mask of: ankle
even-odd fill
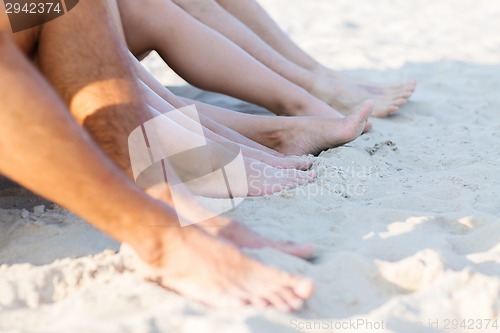
[[[298,88],[296,93],[293,94],[293,96],[287,96],[286,100],[282,102],[280,107],[281,111],[278,115],[283,116],[307,116],[307,110],[310,110],[312,106],[315,98],[310,92],[304,89],[300,88],[300,91]]]
[[[184,230],[179,226],[162,226],[148,225],[141,232],[137,232],[133,237],[134,241],[125,242],[131,245],[137,252],[144,262],[153,267],[162,267],[169,261],[168,254],[172,252],[172,249],[178,248],[184,240]]]
[[[262,133],[261,132],[261,136],[264,140],[266,146],[270,148],[279,152],[281,147],[286,143],[289,138],[289,129],[286,128],[283,121],[281,121],[276,124],[270,129]],[[290,118],[282,120],[291,120]]]

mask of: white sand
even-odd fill
[[[267,0],[262,2],[298,42],[327,64],[363,77],[388,82],[412,77],[419,81],[419,88],[411,103],[395,117],[373,121],[374,129],[351,144],[323,153],[317,166],[322,174],[317,182],[304,190],[263,198],[249,199],[232,215],[267,236],[317,243],[319,255],[313,264],[268,249],[248,252],[258,259],[281,268],[313,277],[317,283],[317,292],[302,312],[288,315],[272,311],[260,313],[252,309],[226,311],[208,309],[140,280],[124,268],[120,256],[104,248],[116,248],[116,244],[62,210],[21,215],[21,211],[0,211],[0,262],[7,264],[0,266],[0,332],[221,332],[242,333],[327,332],[327,329],[294,329],[301,325],[311,325],[332,320],[348,326],[350,320],[369,320],[386,328],[371,332],[487,332],[474,327],[500,315],[500,94],[500,20],[500,3],[490,0],[426,0],[332,1]],[[444,327],[450,319],[484,320],[466,328]],[[336,330],[340,332],[370,332],[360,325],[357,330]],[[439,329],[429,327],[429,321],[439,320]],[[411,322],[421,322],[425,325],[418,329]]]

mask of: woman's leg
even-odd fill
[[[343,144],[356,138],[362,133],[358,131],[358,127],[364,128],[366,124],[366,118],[372,108],[361,107],[355,114],[342,119],[331,117],[326,118],[308,117],[290,117],[257,116],[247,115],[199,102],[175,96],[157,81],[134,58],[140,78],[147,84],[149,92],[149,100],[161,105],[165,101],[173,103],[178,109],[187,105],[195,104],[203,119],[202,124],[206,127],[206,121],[215,122],[220,129],[219,123],[225,125],[235,131],[242,134],[253,142],[258,142],[272,149],[276,149],[281,153],[288,155],[316,154],[322,150]],[[268,157],[264,162],[278,163],[279,166],[290,165],[300,168],[309,168],[311,161],[279,161],[271,162]]]
[[[182,99],[187,103],[193,103],[198,106],[198,110],[213,119],[235,130],[251,139],[288,156],[293,155],[318,154],[324,150],[342,145],[355,139],[361,135],[367,124],[367,120],[373,108],[372,102],[367,102],[350,115],[341,119],[330,117],[284,117],[252,115],[234,112],[221,108],[185,98]]]
[[[180,111],[172,121],[175,122],[186,130],[188,135],[190,131],[196,133],[197,129],[201,129],[205,138],[213,144],[217,143],[224,144],[236,144],[240,147],[243,157],[249,161],[259,161],[276,168],[308,170],[312,164],[312,159],[306,156],[288,157],[280,157],[268,154],[258,149],[250,147],[244,144],[235,142],[225,137],[214,132],[203,124],[205,121],[198,123]],[[168,118],[168,112],[174,109],[170,104],[155,93],[144,84],[144,88],[146,92],[146,98],[151,107],[155,109],[159,115],[164,113]],[[203,115],[202,111],[199,110],[198,116],[206,120],[210,120],[210,118]],[[231,129],[224,127],[232,133],[236,133],[238,137],[246,137]],[[166,127],[164,132],[170,133],[170,129]],[[257,145],[262,146],[253,140],[247,139]],[[183,107],[192,106],[194,103],[187,104]],[[232,116],[236,113],[227,110]],[[171,142],[179,142],[177,141],[171,140]],[[266,149],[270,149],[264,146]]]
[[[349,81],[335,79],[318,73],[312,69],[321,68],[319,64],[299,48],[277,25],[261,7],[254,0],[230,1],[221,1],[222,7],[216,0],[172,0],[191,15],[203,23],[217,31],[235,43],[273,71],[319,98],[345,114],[349,114],[357,109],[363,101],[369,99],[374,102],[374,115],[382,116],[392,112],[408,100],[412,89],[411,85],[397,85],[392,89],[386,89],[376,94],[374,89],[369,90],[363,89]],[[234,16],[229,12],[234,12]]]
[[[0,90],[2,134],[0,138],[0,172],[38,193],[68,208],[119,241],[129,243],[138,252],[147,271],[147,276],[162,285],[193,299],[213,305],[235,305],[249,303],[258,306],[263,302],[286,311],[297,309],[312,292],[312,284],[309,280],[295,277],[255,262],[227,243],[207,234],[196,227],[179,228],[175,210],[148,196],[129,180],[97,147],[71,117],[63,102],[4,33],[0,31]]]
[[[166,62],[187,81],[201,88],[222,93],[260,105],[279,115],[310,115],[343,117],[342,115],[320,100],[311,95],[304,89],[294,84],[272,71],[229,40],[196,20],[171,1],[146,0],[142,1],[123,0],[119,1],[120,11],[128,44],[134,54],[138,55],[155,48]]]
[[[319,75],[315,80],[313,89],[314,94],[341,110],[348,108],[358,99],[370,99],[374,101],[374,115],[383,116],[395,109],[390,106],[398,106],[411,95],[417,85],[415,81],[392,85],[375,83],[348,77],[321,64],[297,45],[278,25],[256,0],[244,0],[240,1],[224,0],[216,0],[221,6],[249,28],[267,44],[292,62],[314,74]],[[195,3],[200,7],[212,7],[213,0],[174,0],[185,2]],[[227,29],[223,30],[216,29],[244,48],[246,48],[227,34]],[[204,11],[210,13],[214,9]]]
[[[61,103],[50,104],[48,91],[41,91],[46,84],[26,62],[19,61],[23,56],[4,41],[4,35],[0,32],[0,87],[3,108],[0,114],[4,128],[13,132],[4,134],[3,146],[11,148],[3,151],[1,172],[10,176],[33,188],[45,188],[49,197],[64,200],[74,199],[72,208],[93,221],[102,213],[99,226],[120,240],[129,242],[138,249],[142,248],[142,258],[147,261],[150,277],[162,285],[193,299],[213,305],[250,303],[257,305],[268,302],[274,306],[286,310],[296,309],[312,292],[312,283],[308,280],[297,278],[266,267],[246,257],[238,250],[194,227],[178,229],[167,223],[174,212],[158,201],[147,199],[136,186],[120,187],[126,180],[120,182],[112,167],[102,167],[103,159],[89,152],[90,141],[76,134],[78,130],[63,115]],[[122,123],[120,117],[96,118],[103,108],[117,111],[114,103],[127,104],[139,97],[140,90],[132,84],[137,78],[127,72],[126,53],[118,43],[115,27],[105,24],[110,20],[109,1],[88,0],[82,2],[68,14],[44,26],[39,57],[45,71],[67,101],[82,112],[76,113],[80,120],[88,121],[90,116],[96,122],[91,129],[95,139],[120,166],[128,157],[124,147],[112,147],[127,140],[130,121]],[[43,177],[33,173],[33,165],[52,162],[43,173]],[[87,87],[98,81],[109,95]],[[46,143],[50,139],[53,146],[34,150],[34,143]],[[71,153],[81,151],[85,152],[75,160],[68,159]],[[61,179],[61,171],[74,172],[68,179]],[[89,168],[101,169],[93,181]],[[58,127],[53,134],[49,133],[53,126],[45,126],[53,120]],[[59,197],[56,192],[66,188],[68,197]],[[108,191],[98,193],[104,182]],[[25,129],[34,136],[19,135]],[[89,163],[81,159],[86,156],[95,162]],[[142,109],[130,108],[131,112],[137,113]],[[65,67],[69,58],[75,63]],[[130,211],[132,206],[133,215],[120,213]],[[119,210],[111,209],[110,204],[114,204]],[[100,72],[91,71],[99,65]],[[99,137],[97,129],[100,125],[102,130]],[[77,107],[73,103],[89,104]],[[112,223],[123,217],[120,224]],[[21,172],[28,176],[23,181]],[[113,52],[122,52],[118,58]],[[108,138],[110,142],[102,142],[103,138]],[[95,203],[95,207],[84,207]],[[101,46],[95,49],[96,42]],[[116,61],[110,62],[108,56]]]
[[[223,146],[211,140],[208,136],[204,137],[192,131],[191,127],[198,125],[186,118],[181,119],[176,115],[177,119],[170,118],[169,113],[173,109],[169,104],[162,100],[155,99],[155,94],[147,93],[146,98],[150,106],[150,114],[155,115],[156,120],[155,133],[157,144],[161,145],[160,149],[167,157],[182,152],[182,146],[173,145],[172,142],[181,143],[186,147],[196,147],[206,142],[206,149],[202,156],[187,157],[174,166],[178,174],[184,179],[195,179],[201,177],[198,175],[207,175],[218,170],[219,161],[232,160],[234,153]],[[257,196],[274,193],[308,184],[314,179],[314,170],[309,172],[292,169],[277,169],[251,158],[245,157],[246,178],[238,179],[240,183],[231,186],[234,197]],[[208,179],[204,177],[202,181],[190,182],[190,189],[194,194],[212,197],[224,197],[228,195],[226,184],[220,184],[217,178]]]
[[[200,120],[206,135],[215,142],[233,142],[239,144],[246,156],[260,161],[275,167],[286,168],[309,169],[313,161],[310,157],[292,157],[282,158],[284,155],[255,141],[250,139],[234,130],[219,123],[204,114],[203,109],[213,107],[213,106],[201,103],[198,106]],[[163,112],[169,111],[174,107],[178,109],[195,104],[191,101],[185,101],[173,94],[156,80],[136,59],[132,57],[132,61],[136,64],[136,68],[139,76],[144,83],[148,96],[149,103],[155,105],[157,109]],[[238,113],[227,110],[226,115],[231,118],[238,117]],[[186,118],[186,122],[193,121]]]

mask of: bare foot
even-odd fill
[[[262,162],[246,157],[241,158],[238,146],[234,144],[216,143],[209,141],[207,145],[170,156],[169,161],[161,160],[153,164],[138,176],[136,182],[145,189],[164,184],[169,176],[174,174],[179,177],[179,182],[185,184],[192,193],[206,197],[219,198],[255,196],[270,194],[305,185],[313,181],[316,175],[314,170],[302,171],[294,168],[307,169],[313,164],[311,158],[293,158],[289,159],[276,157],[257,151],[260,156],[264,155],[279,167],[274,167]],[[293,167],[291,170],[286,167]]]
[[[269,239],[251,230],[244,225],[224,217],[219,217],[196,224],[212,235],[220,237],[232,242],[238,247],[258,249],[261,248],[270,247],[285,253],[301,258],[308,259],[312,257],[314,252],[314,246],[311,244],[300,245],[293,242],[282,242]]]
[[[400,107],[406,104],[416,87],[416,81],[411,81],[406,83],[393,85],[387,85],[358,80],[332,72],[328,75],[319,75],[311,90],[312,94],[346,115],[350,114],[361,106],[365,100],[373,100],[374,106],[372,114],[373,117],[385,117],[398,111]]]
[[[172,231],[165,238],[166,247],[159,251],[155,249],[156,254],[144,256],[148,258],[156,258],[149,261],[143,272],[149,279],[168,289],[194,300],[211,306],[222,307],[244,306],[249,304],[259,309],[271,306],[282,311],[288,312],[300,309],[305,301],[312,295],[314,288],[313,282],[309,279],[297,277],[266,266],[247,257],[236,248],[220,239],[214,238],[196,227],[188,227],[178,231],[179,235],[172,235]]]
[[[297,117],[313,117],[333,119],[345,119],[346,115],[345,115],[338,111],[333,107],[322,100],[318,98],[313,97],[310,104],[298,105],[298,107],[294,109],[289,109],[286,114],[287,115]],[[372,126],[367,120],[362,132],[367,132]],[[269,144],[263,143],[265,145],[275,150],[278,149]],[[253,139],[262,143],[262,139],[258,138]],[[364,105],[362,102],[360,106]],[[283,152],[278,150],[281,154]]]
[[[304,171],[293,169],[279,169],[255,160],[247,159],[245,161],[248,180],[248,196],[260,196],[280,192],[284,190],[293,189],[300,186],[304,186],[312,182],[316,178],[316,174],[314,170]]]
[[[224,161],[230,161],[235,157],[227,155],[225,149],[217,151],[213,150],[202,159],[198,157],[194,160],[184,158],[165,165],[158,163],[145,172],[143,177],[137,179],[143,188],[148,188],[166,183],[162,174],[177,174],[180,180],[193,194],[213,198],[226,198],[231,194],[227,191],[230,190],[233,197],[259,196],[275,193],[309,184],[317,177],[314,170],[305,171],[294,169],[280,169],[250,158],[244,157],[241,170],[230,167],[230,173],[226,175],[224,180],[221,179],[221,170],[227,171]],[[150,174],[152,179],[148,178]],[[166,168],[164,172],[162,168]]]
[[[314,162],[315,158],[312,156],[286,156],[279,154],[283,156],[277,156],[268,154],[262,151],[254,149],[253,148],[240,145],[243,155],[248,158],[259,161],[276,168],[281,169],[290,169],[305,170],[309,170]]]
[[[212,235],[218,237],[228,240],[240,248],[259,248],[270,247],[290,255],[308,259],[312,257],[314,250],[314,246],[310,244],[306,244],[302,245],[291,242],[284,242],[272,240],[256,233],[251,230],[244,225],[229,218],[220,215],[206,220],[206,216],[210,216],[213,214],[208,214],[207,209],[200,204],[189,192],[184,191],[182,201],[177,200],[175,204],[168,186],[163,189],[155,188],[147,190],[147,193],[156,199],[162,201],[175,208],[178,214],[191,221],[203,221],[196,224],[196,225]]]
[[[345,118],[307,117],[297,117],[284,119],[286,122],[280,131],[274,135],[273,140],[270,144],[273,148],[284,154],[291,155],[318,154],[323,150],[338,146],[356,139],[362,133],[366,126],[368,117],[373,108],[372,102],[365,102],[358,110]]]

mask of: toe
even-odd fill
[[[315,171],[314,170],[306,171],[297,170],[293,170],[287,175],[290,177],[302,180],[312,181],[314,179],[314,175]]]
[[[292,190],[302,185],[299,184],[298,180],[296,181],[292,180],[288,180],[282,187],[281,191],[277,191],[273,193],[277,193],[282,191],[285,190]]]
[[[310,158],[306,157],[298,157],[297,160],[297,169],[305,171],[310,169],[313,163],[313,162]]]
[[[398,99],[394,99],[391,103],[392,106],[395,106],[400,107],[404,105],[408,102],[408,100],[404,98],[396,98]]]
[[[416,81],[411,81],[409,82],[396,85],[393,85],[387,89],[387,91],[388,95],[393,94],[397,94],[401,92],[409,92],[410,94],[413,93],[416,87]]]
[[[373,110],[374,106],[374,102],[370,100],[366,101],[365,101],[361,109],[360,110],[362,117],[368,118],[368,117]]]
[[[413,92],[408,90],[405,90],[401,91],[396,95],[398,99],[399,98],[402,98],[407,99],[411,96]]]
[[[302,283],[302,280],[285,273],[277,279],[270,280],[265,288],[261,289],[258,293],[253,295],[252,303],[261,308],[264,306],[270,306],[284,312],[298,311],[303,306],[304,300],[308,298],[312,295],[312,291],[311,287],[298,286]],[[305,288],[299,294],[294,285],[298,288]],[[278,284],[275,282],[279,280]]]
[[[300,309],[303,305],[306,300],[311,297],[314,292],[314,283],[312,280],[305,278],[299,278],[286,274],[279,280],[283,282],[282,286],[276,292],[287,304],[292,310],[296,311]]]
[[[399,107],[397,106],[392,106],[388,108],[388,114],[386,115],[389,115],[394,113],[398,111],[399,109]]]
[[[289,157],[283,158],[283,162],[285,162],[281,164],[284,165],[286,169],[287,168],[300,170],[305,171],[305,170],[309,170],[313,163],[313,162],[310,158],[306,157],[298,156],[291,156],[293,157]]]
[[[282,288],[279,292],[281,298],[287,302],[292,311],[296,311],[300,310],[303,306],[304,304],[304,300],[298,297],[297,296],[291,288]]]
[[[208,305],[219,308],[242,308],[246,306],[250,303],[247,299],[243,293],[226,293],[227,297],[212,297],[208,304]]]
[[[249,304],[251,304],[255,309],[259,310],[263,310],[269,307],[270,303],[269,301],[264,298],[260,296],[253,295],[248,297]]]
[[[314,283],[311,279],[303,278],[302,277],[295,285],[293,289],[294,293],[303,300],[305,300],[311,297],[314,292]]]
[[[292,181],[295,181],[298,186],[304,186],[309,184],[311,182],[307,179],[297,178]]]
[[[302,166],[301,170],[309,170],[312,166],[315,161],[316,160],[314,156],[307,156],[303,158],[302,162]]]
[[[409,82],[405,84],[404,88],[405,90],[410,92],[413,93],[415,91],[417,83],[416,81],[409,81]]]
[[[373,117],[381,118],[386,117],[397,111],[398,111],[399,108],[397,106],[393,106],[389,105],[390,106],[386,106],[383,108],[379,107],[375,109],[373,113],[370,115]]]
[[[285,299],[283,299],[279,292],[272,292],[262,297],[263,298],[269,303],[269,306],[271,306],[282,312],[291,312],[292,308]]]

